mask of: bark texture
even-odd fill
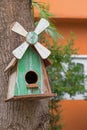
[[[7,93],[8,74],[6,73],[5,75],[4,70],[5,68],[12,58],[12,50],[18,46],[18,45],[24,41],[24,39],[20,36],[19,35],[14,33],[10,30],[11,24],[15,21],[17,21],[22,24],[27,31],[34,29],[33,18],[32,20],[30,5],[29,0],[0,0],[0,130],[47,130],[49,120],[48,111],[48,100],[34,101],[31,102],[27,100],[25,101],[6,102],[4,101],[6,97]]]

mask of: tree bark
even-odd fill
[[[22,24],[27,31],[33,30],[34,29],[34,25],[31,13],[31,10],[29,0],[0,0],[0,130],[47,130],[48,128],[49,119],[48,108],[48,102],[47,100],[33,101],[31,102],[27,100],[10,102],[5,102],[5,99],[7,94],[7,90],[8,76],[10,74],[5,74],[4,71],[5,68],[12,58],[12,50],[15,48],[25,40],[20,36],[19,35],[12,32],[10,28],[12,23],[16,21],[17,21]]]

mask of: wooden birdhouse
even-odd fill
[[[12,30],[13,31],[25,37],[25,42],[23,43],[12,52],[15,57],[12,60],[6,68],[5,71],[10,70],[10,73],[8,86],[7,101],[12,99],[16,100],[17,99],[21,99],[28,98],[32,100],[33,99],[38,99],[51,97],[56,95],[52,93],[51,94],[51,90],[48,77],[46,70],[46,68],[50,63],[48,59],[47,59],[51,52],[46,48],[38,42],[38,35],[43,31],[49,26],[49,22],[46,20],[42,18],[39,22],[39,23],[33,32],[28,32],[17,22],[13,25]]]

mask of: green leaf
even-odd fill
[[[59,33],[58,33],[57,29],[53,26],[49,25],[51,26],[46,29],[46,33],[50,35],[55,42],[59,41],[58,40],[58,39],[62,39],[64,37]]]

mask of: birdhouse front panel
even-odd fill
[[[43,88],[43,79],[42,64],[41,59],[37,52],[31,47],[29,47],[22,58],[23,59],[18,60],[17,76],[15,91],[15,94],[13,95],[18,96],[32,94],[37,94],[44,93]]]

